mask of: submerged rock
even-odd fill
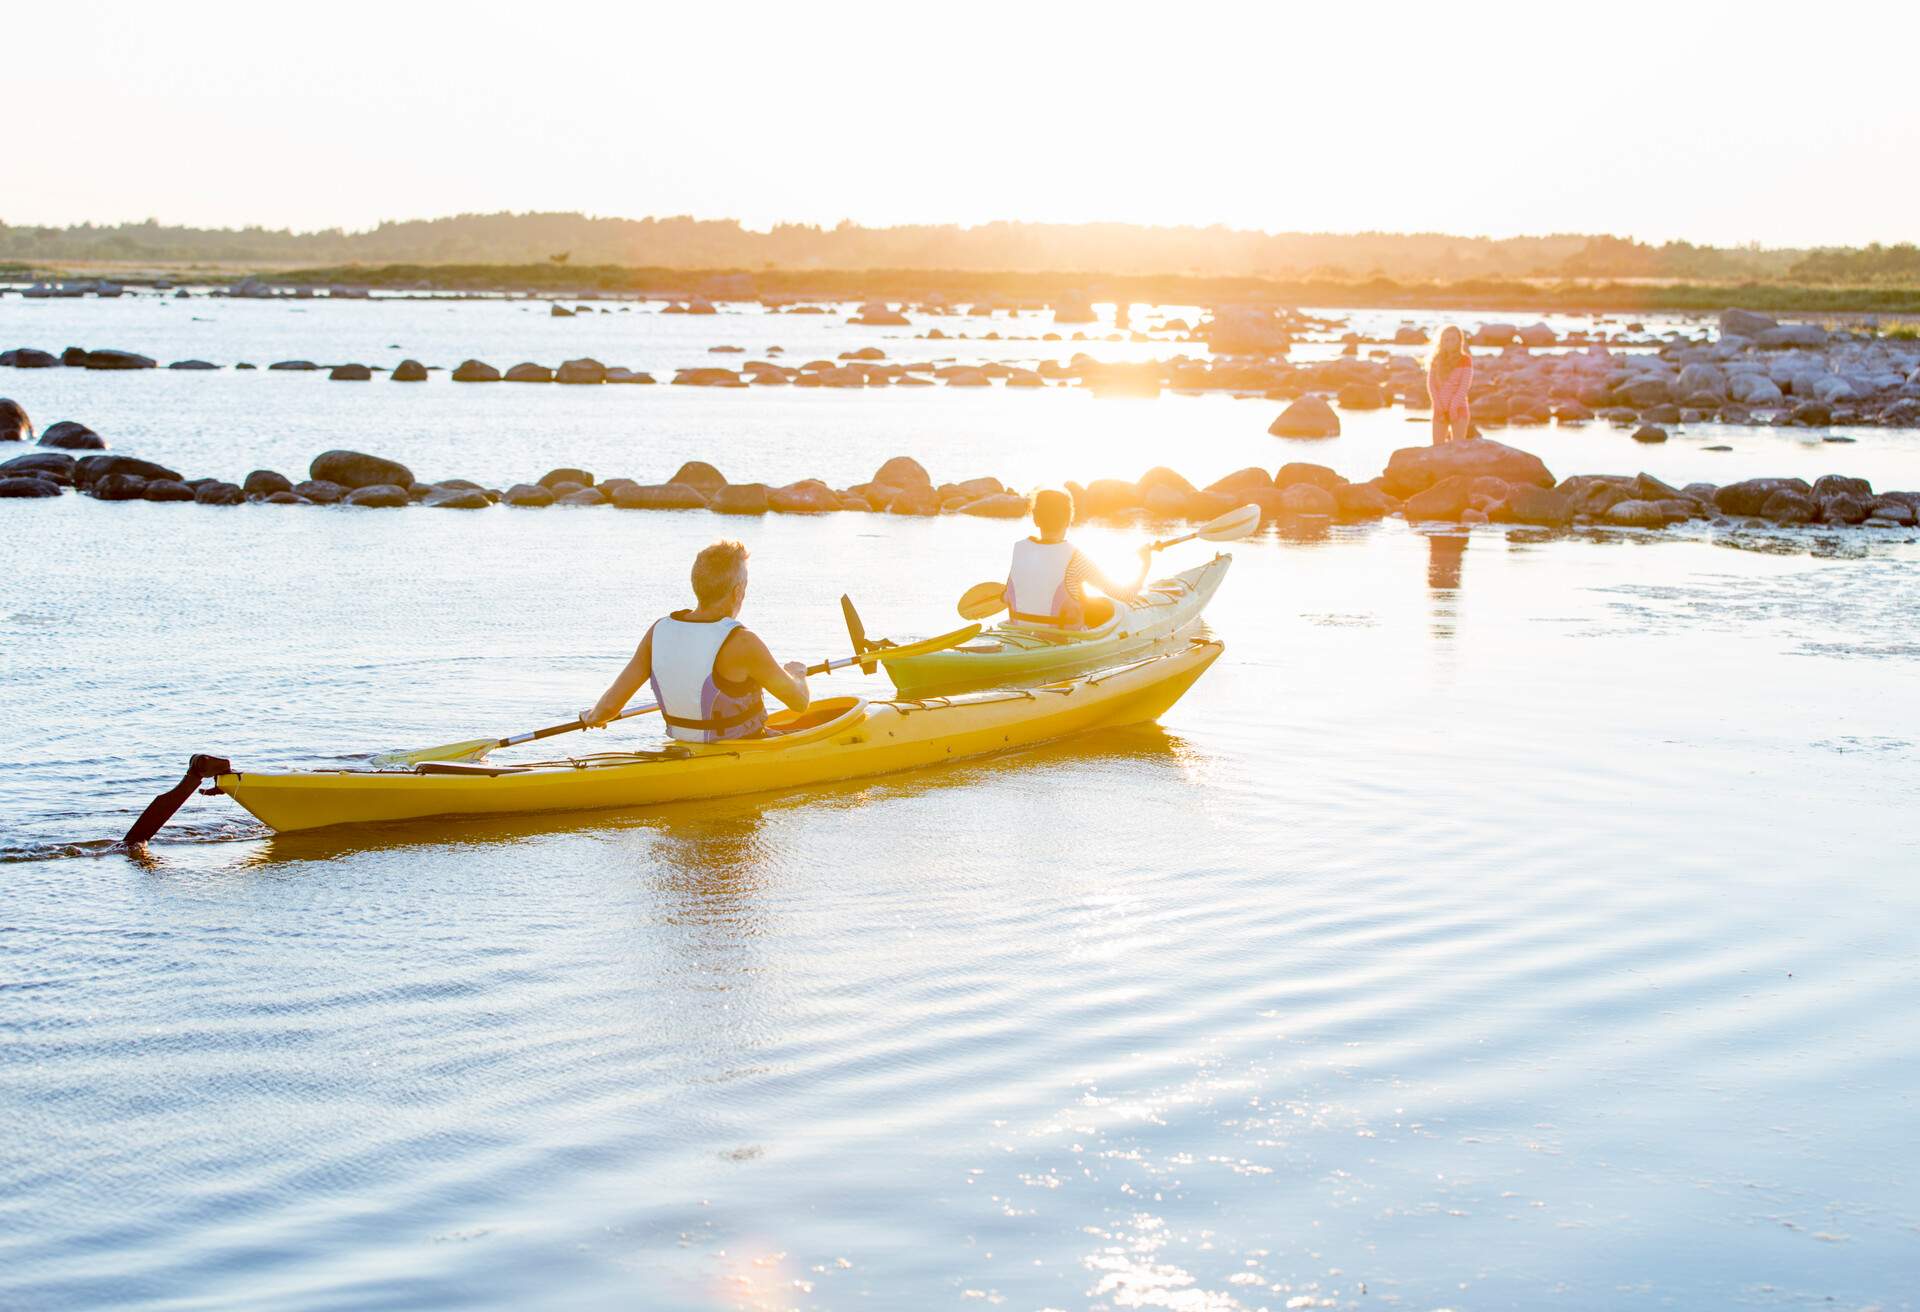
[[[311,504],[330,505],[339,503],[347,495],[350,487],[328,479],[314,478],[293,485],[292,491],[302,497]]]
[[[409,504],[410,498],[406,487],[392,484],[376,484],[355,488],[344,497],[345,504],[371,508],[399,508]]]

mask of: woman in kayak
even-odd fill
[[[1131,585],[1116,584],[1064,537],[1076,510],[1069,492],[1046,488],[1033,494],[1030,509],[1038,535],[1016,542],[1004,595],[1010,616],[1015,621],[1071,628],[1096,627],[1111,614],[1111,605],[1086,599],[1084,585],[1091,584],[1115,601],[1132,601],[1147,577],[1153,549],[1142,547],[1140,572]]]
[[[811,701],[803,662],[777,663],[765,643],[737,620],[747,590],[747,549],[738,541],[719,541],[700,551],[690,574],[697,604],[656,621],[642,639],[630,661],[597,702],[580,717],[588,727],[601,727],[618,714],[643,683],[651,682],[669,736],[683,742],[708,743],[756,736],[764,733],[767,715],[763,692],[769,692],[795,712],[805,711]]]
[[[1428,360],[1428,385],[1432,407],[1432,444],[1437,445],[1454,440],[1465,440],[1470,434],[1471,423],[1468,397],[1473,371],[1462,330],[1458,326],[1448,325],[1439,332]]]

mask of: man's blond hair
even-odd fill
[[[692,585],[698,602],[704,606],[720,601],[745,580],[748,549],[736,540],[720,540],[703,549],[696,557],[691,572]]]

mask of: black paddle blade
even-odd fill
[[[864,629],[864,625],[848,595],[842,594],[841,604],[854,655],[861,655],[874,648],[875,644],[868,639]],[[859,667],[864,674],[873,675],[877,670],[877,663],[863,662]]]
[[[130,828],[122,841],[129,846],[144,844],[167,823],[202,781],[233,770],[230,760],[205,754],[195,754],[190,760],[187,772],[173,788],[153,799]]]

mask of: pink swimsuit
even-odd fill
[[[1449,420],[1464,434],[1470,421],[1468,395],[1472,378],[1471,357],[1464,357],[1455,368],[1443,375],[1431,364],[1428,373],[1428,385],[1433,408],[1433,440],[1436,444],[1450,439]]]

